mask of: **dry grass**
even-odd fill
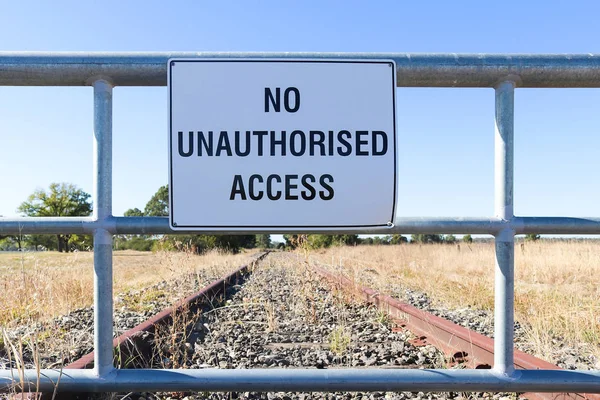
[[[579,348],[583,346],[600,356],[600,256],[600,242],[588,241],[550,242],[540,241],[515,246],[515,307],[516,319],[526,325],[528,330],[528,343],[537,356],[549,358],[555,337],[563,337],[569,346]],[[420,245],[414,245],[339,247],[312,253],[310,257],[341,269],[352,278],[383,292],[390,292],[392,285],[398,284],[425,292],[433,299],[454,307],[472,307],[489,310],[493,309],[494,244]]]
[[[37,252],[33,253],[0,253],[0,326],[7,327],[17,324],[46,320],[78,308],[89,306],[93,303],[93,253],[81,252],[76,253]],[[221,276],[247,261],[248,254],[233,255],[214,252],[201,256],[186,253],[164,252],[154,253],[130,251],[116,251],[113,257],[113,282],[115,294],[146,287],[161,281],[203,271],[203,275]]]

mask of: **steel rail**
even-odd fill
[[[101,52],[96,53],[80,52],[0,52],[0,85],[13,86],[88,86],[100,78],[106,79],[116,86],[167,86],[167,61],[171,58],[183,58],[206,59],[210,58],[231,59],[249,58],[254,59],[347,59],[394,60],[397,70],[397,87],[494,87],[509,76],[520,87],[532,88],[537,87],[552,88],[575,87],[600,87],[600,54],[468,54],[372,53],[304,53],[282,52],[278,53],[226,52],[136,52],[115,53]]]
[[[173,305],[164,309],[147,320],[128,330],[113,340],[112,343],[113,348],[118,349],[121,355],[132,353],[131,346],[136,347],[136,339],[144,332],[154,332],[157,325],[170,323],[174,313],[192,310],[204,302],[211,300],[225,291],[228,285],[233,282],[237,282],[238,278],[245,273],[255,264],[266,256],[269,252],[263,252],[250,262],[239,267],[227,275],[219,279],[214,281],[199,291],[179,301]],[[93,351],[67,365],[64,369],[68,370],[90,368],[94,363],[94,353]]]
[[[337,288],[355,295],[362,300],[373,304],[387,313],[399,324],[415,334],[423,344],[430,344],[442,351],[447,355],[451,363],[460,361],[476,369],[490,369],[494,363],[494,349],[495,343],[493,339],[396,299],[388,295],[382,294],[370,288],[358,285],[353,281],[342,275],[333,273],[311,264],[311,268]],[[514,368],[526,370],[563,370],[551,363],[515,349],[514,354]],[[554,393],[527,393],[526,397],[531,399],[550,400],[558,398],[564,398],[600,400],[600,394]]]

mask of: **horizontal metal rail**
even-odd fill
[[[99,78],[105,78],[115,86],[167,86],[167,59],[172,58],[213,58],[234,59],[238,58],[275,59],[379,59],[394,60],[397,68],[397,87],[494,87],[500,82],[512,76],[518,87],[538,88],[589,87],[600,87],[600,55],[595,54],[563,55],[491,54],[417,54],[395,53],[298,53],[200,52],[99,53],[47,52],[0,52],[0,85],[13,86],[89,86]]]
[[[455,217],[399,217],[392,228],[368,228],[336,229],[330,233],[410,234],[415,233],[431,234],[435,233],[480,234],[495,235],[507,228],[518,234],[536,233],[541,234],[585,235],[600,234],[600,218],[552,217],[514,217],[510,222],[499,218]],[[198,233],[194,231],[171,231],[167,217],[124,217],[112,216],[103,220],[96,220],[92,217],[25,217],[14,218],[0,217],[0,234],[7,235],[32,234],[60,234],[64,233],[91,234],[97,229],[104,229],[113,234],[185,234]],[[310,233],[314,231],[298,228],[284,230],[265,229],[264,232],[273,233]],[[228,232],[239,234],[257,233],[257,229],[247,230],[239,229]],[[205,234],[224,234],[224,231],[207,232]]]
[[[16,389],[36,390],[35,384],[39,378],[40,386],[36,389],[44,392],[54,390],[57,381],[60,392],[78,391],[91,392],[124,391],[295,391],[443,391],[465,392],[469,391],[518,392],[600,392],[600,371],[532,370],[517,370],[510,376],[491,370],[454,370],[334,369],[267,369],[182,369],[160,370],[154,369],[114,370],[100,378],[91,370],[41,370],[38,377],[35,370],[27,370],[24,374],[25,387]],[[19,385],[19,374],[13,371],[0,370],[0,389],[9,390],[13,385],[13,377]]]

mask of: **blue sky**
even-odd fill
[[[526,53],[600,53],[598,19],[600,3],[567,1],[493,2],[469,1],[440,2],[272,1],[112,1],[0,2],[0,51],[272,51]],[[493,175],[494,95],[492,89],[397,89],[400,175],[399,216],[485,216],[493,214]],[[599,91],[595,89],[519,89],[515,96],[515,214],[520,215],[597,216],[600,193],[597,174],[600,169]],[[56,88],[0,87],[0,167],[3,172],[0,196],[0,215],[15,216],[20,203],[38,187],[45,188],[52,182],[71,182],[92,193],[92,88]],[[119,216],[130,207],[142,208],[158,187],[167,183],[167,88],[116,88],[114,93],[113,153],[114,157],[114,213]]]

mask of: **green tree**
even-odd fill
[[[51,183],[48,191],[41,189],[36,189],[33,194],[28,197],[28,199],[19,206],[18,211],[27,216],[43,217],[60,216],[89,216],[92,212],[92,205],[90,201],[90,195],[72,184],[64,183]],[[57,237],[57,247],[59,252],[70,251],[69,241],[73,235],[58,234]]]
[[[442,235],[434,234],[414,234],[412,235],[411,236],[411,242],[418,243],[426,244],[435,243],[442,243],[443,241],[443,237]]]
[[[536,241],[540,239],[540,235],[538,234],[532,233],[525,235],[525,240],[528,241]]]
[[[373,238],[373,244],[376,245],[389,245],[390,243],[390,237],[388,236],[381,237],[379,236],[375,236],[377,237]]]
[[[124,212],[124,216],[129,217],[140,217],[144,216],[144,212],[137,208],[132,208],[134,209],[129,209]]]
[[[296,248],[298,243],[299,235],[293,234],[284,234],[283,237],[285,241],[285,245],[287,248],[294,249]]]
[[[358,244],[359,240],[358,235],[354,234],[356,235],[334,235],[332,238],[332,244],[335,245],[342,245],[353,246]]]
[[[16,249],[18,250],[22,250],[23,241],[29,236],[22,237],[18,235],[6,235],[4,236],[0,236],[0,250],[12,250]]]
[[[239,252],[241,248],[249,248],[254,246],[254,235],[166,235],[158,241],[153,249],[161,249],[183,251],[188,251],[197,254],[201,254],[212,249],[219,249],[235,253]]]
[[[444,243],[445,242],[449,244],[452,244],[456,243],[456,237],[454,235],[450,234],[443,236]]]
[[[56,238],[52,235],[33,234],[27,236],[27,244],[33,247],[37,250],[38,248],[49,250],[58,250],[58,243]]]
[[[143,236],[137,236],[135,235],[131,237],[121,237],[117,240],[115,237],[115,248],[118,250],[124,250],[129,249],[139,251],[151,251],[153,247],[155,241],[147,238]]]
[[[167,249],[172,249],[184,251],[193,251],[194,253],[201,254],[209,249],[217,248],[236,253],[242,248],[251,248],[255,246],[255,235],[185,235],[181,236],[171,235],[165,235],[158,243],[156,247]],[[156,217],[169,215],[169,206],[168,185],[164,185],[159,188],[146,205],[144,210],[143,215]],[[134,214],[136,209],[130,210]]]
[[[472,236],[469,234],[463,236],[462,241],[465,243],[469,243],[469,244],[473,242]]]
[[[306,244],[309,248],[313,249],[326,248],[332,246],[342,246],[347,245],[351,246],[356,245],[360,242],[358,235],[338,235],[316,234],[312,234],[310,235],[306,235]],[[284,239],[286,240],[286,246],[293,248],[297,246],[302,235],[284,235]]]
[[[254,235],[225,235],[228,236],[230,241],[235,241],[241,249],[242,248],[249,249],[257,247],[256,246],[256,236]]]
[[[260,248],[267,249],[271,247],[271,242],[270,235],[268,234],[258,234],[260,235],[256,235],[256,246]]]
[[[307,242],[309,248],[314,249],[325,248],[330,247],[333,243],[333,235],[316,234],[312,234],[308,235]]]
[[[153,195],[146,205],[143,214],[147,216],[169,216],[169,206],[168,185],[164,185],[159,188],[157,192]]]
[[[393,234],[390,239],[389,242],[390,244],[395,245],[406,243],[408,242],[408,239],[405,237],[399,234]]]

